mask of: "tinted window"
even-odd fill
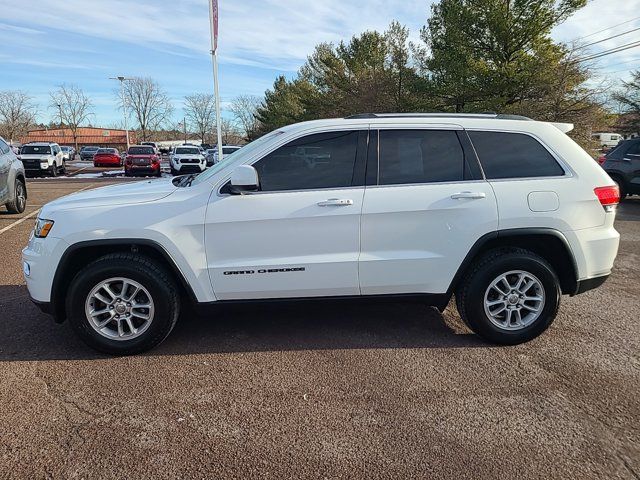
[[[229,155],[239,150],[239,148],[229,147],[223,147],[222,152],[223,150],[223,155]]]
[[[9,153],[10,149],[8,145],[3,141],[5,140],[0,139],[0,152],[1,154],[5,154]]]
[[[52,153],[51,148],[50,146],[42,146],[26,145],[22,147],[21,153],[24,154],[46,154],[48,155]]]
[[[528,135],[515,133],[470,131],[468,132],[479,158],[487,179],[542,177],[563,175],[564,171],[551,154],[535,139]]]
[[[337,132],[317,134],[306,136],[291,142],[273,152],[254,164],[259,176],[262,191],[272,191],[295,190],[330,188],[351,186],[352,182],[356,157],[358,134],[357,130],[349,132]]]
[[[380,156],[379,185],[460,181],[464,179],[465,162],[463,150],[455,131],[420,130],[388,130],[380,131],[379,148]]]
[[[640,155],[640,141],[634,141],[636,142],[632,142],[626,152],[627,155]]]

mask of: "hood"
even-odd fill
[[[130,183],[112,185],[76,193],[60,198],[49,203],[42,210],[51,211],[78,208],[82,208],[111,205],[136,204],[156,201],[166,197],[172,193],[178,188],[172,182],[172,178],[152,180]]]

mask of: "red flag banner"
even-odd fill
[[[218,0],[211,0],[212,10],[212,18],[213,26],[212,24],[213,38],[213,51],[215,52],[217,51],[218,37],[218,21],[219,15]]]

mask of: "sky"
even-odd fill
[[[79,85],[92,100],[94,114],[91,120],[93,125],[108,126],[121,122],[121,113],[115,106],[116,81],[108,79],[115,76],[150,76],[157,80],[174,101],[176,121],[183,116],[183,96],[194,93],[214,91],[210,48],[208,2],[204,0],[0,0],[0,90],[19,89],[26,91],[38,106],[38,121],[51,121],[56,113],[48,108],[50,92],[63,83]],[[231,116],[227,109],[234,97],[243,94],[262,96],[280,73],[292,78],[318,42],[347,39],[366,30],[384,30],[394,18],[410,28],[412,40],[418,40],[420,27],[425,24],[432,0],[324,0],[320,1],[288,0],[220,0],[219,64],[220,68],[220,94],[224,116]],[[640,10],[636,0],[591,0],[586,7],[552,32],[554,39],[565,42],[581,39],[587,44],[640,26]],[[604,57],[593,63],[600,80],[616,83],[628,78],[631,70],[640,67],[640,47]],[[595,53],[640,39],[640,30],[587,48],[584,52]]]

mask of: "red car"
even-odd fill
[[[119,153],[117,149],[113,148],[101,148],[96,151],[93,159],[94,167],[118,167],[122,165],[122,160]]]
[[[160,158],[153,147],[144,145],[138,145],[130,147],[125,158],[124,166],[125,168],[125,176],[142,175],[154,175],[160,177],[161,173]]]

